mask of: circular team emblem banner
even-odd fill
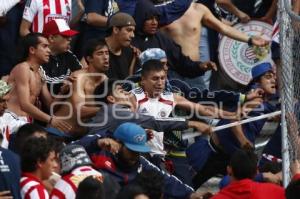
[[[251,48],[248,44],[234,40],[224,36],[221,40],[219,47],[219,58],[220,64],[228,76],[236,82],[246,86],[250,82],[251,78],[251,68],[256,65],[262,62],[270,62],[273,64],[271,57],[270,46],[260,48],[252,46]],[[249,35],[250,36],[255,35],[259,35],[265,39],[270,41],[272,33],[272,26],[266,23],[258,21],[251,21],[246,24],[238,24],[233,27]]]

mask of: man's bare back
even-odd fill
[[[72,74],[71,78],[74,79],[72,86],[72,90],[71,97],[66,100],[66,104],[62,104],[59,109],[54,114],[59,117],[67,117],[64,120],[72,126],[70,133],[77,135],[82,135],[86,131],[85,127],[80,125],[80,121],[84,122],[86,119],[90,118],[96,114],[99,108],[93,105],[94,99],[94,91],[96,87],[104,81],[107,77],[102,73],[90,73],[87,68],[76,71]],[[80,118],[77,117],[80,116]]]

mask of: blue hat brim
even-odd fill
[[[57,136],[60,137],[70,138],[72,136],[70,135],[69,135],[55,128],[51,127],[47,127],[46,129],[45,127],[45,131],[51,135]]]
[[[126,147],[132,151],[137,152],[146,153],[151,151],[150,147],[146,145],[138,145],[134,144],[124,143]]]
[[[272,65],[269,63],[261,63],[261,64],[254,66],[251,70],[252,79],[255,79],[270,71],[272,71]]]

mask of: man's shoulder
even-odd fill
[[[78,60],[77,56],[71,51],[69,50],[65,52],[58,55],[59,57],[63,59],[74,60],[78,61]]]
[[[14,70],[22,68],[30,69],[29,64],[26,62],[20,62],[20,63],[14,66],[13,70]]]
[[[285,191],[284,188],[278,185],[270,183],[263,183],[255,182],[255,186],[253,188],[255,189],[253,189],[256,194],[253,196],[257,195],[264,196],[268,196],[270,198],[284,199],[285,198],[284,193],[285,195]]]
[[[208,7],[201,3],[193,3],[190,5],[194,7],[194,9],[197,9],[197,11],[201,11],[199,10],[203,11],[206,11],[210,9],[206,8]]]
[[[252,183],[256,185],[254,187],[257,189],[264,190],[264,191],[268,189],[269,191],[274,192],[274,191],[277,192],[284,192],[284,188],[278,185],[271,183],[266,183],[254,182]]]
[[[78,61],[79,61],[76,55],[70,50],[67,51],[57,55],[58,58],[61,59],[67,59],[69,61],[73,61],[71,60],[75,61],[73,60]]]
[[[123,47],[122,50],[122,55],[124,52],[124,55],[129,56],[133,54],[134,52],[133,53],[133,48],[129,47]]]
[[[73,72],[72,73],[70,77],[75,78],[81,77],[85,75],[83,74],[87,74],[87,70],[84,68]]]
[[[0,146],[0,149],[1,155],[7,155],[8,157],[19,158],[19,156],[12,151],[8,149],[6,149]]]
[[[29,71],[30,73],[30,68],[29,64],[26,63],[26,62],[22,62],[20,63],[15,66],[14,67],[11,72],[10,76],[14,74],[15,73],[22,73],[22,75],[24,75],[28,74]]]
[[[77,58],[75,54],[70,50],[67,50],[67,51],[59,55],[68,56],[69,56]]]
[[[0,147],[0,157],[2,157],[2,159],[4,162],[5,163],[11,166],[17,164],[19,164],[19,156],[13,152],[7,149]],[[0,170],[1,172],[1,168]]]
[[[134,88],[133,90],[129,91],[134,94],[143,94],[144,92],[143,88],[139,87]]]

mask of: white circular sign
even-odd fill
[[[251,47],[246,43],[237,41],[225,36],[221,40],[219,47],[219,61],[221,66],[229,77],[234,80],[234,81],[243,85],[247,85],[251,79],[251,68],[256,65],[263,62],[269,62],[273,63],[271,56],[270,46],[261,48],[257,47]],[[258,21],[251,21],[246,24],[238,24],[233,27],[245,33],[250,36],[259,35],[263,38],[270,41],[272,33],[272,26],[266,23]]]

